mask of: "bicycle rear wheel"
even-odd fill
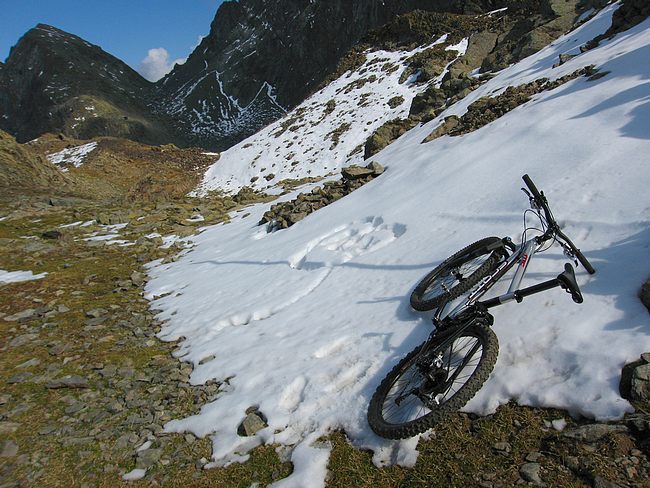
[[[410,303],[413,309],[420,311],[428,311],[440,306],[449,301],[459,297],[471,289],[484,277],[491,273],[505,254],[505,248],[501,246],[493,248],[502,242],[499,237],[489,237],[480,240],[466,247],[445,260],[422,279],[415,288],[410,297]]]
[[[411,437],[430,429],[447,415],[463,407],[478,391],[487,379],[495,364],[498,352],[498,338],[488,326],[473,325],[452,341],[439,338],[439,343],[428,347],[426,351],[422,351],[423,345],[418,346],[399,362],[379,385],[370,402],[368,412],[368,421],[373,431],[380,436],[391,439],[399,439]]]

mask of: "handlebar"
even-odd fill
[[[565,234],[561,231],[559,226],[554,219],[549,207],[547,200],[543,193],[539,191],[528,174],[524,174],[522,178],[524,182],[531,192],[535,205],[543,210],[549,227],[548,231],[560,238],[567,244],[576,258],[582,265],[589,274],[594,274],[595,270],[593,267],[582,253]]]

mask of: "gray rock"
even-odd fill
[[[384,173],[385,169],[382,165],[376,162],[371,162],[365,167],[367,168],[371,170],[372,170],[374,176],[378,176]]]
[[[267,427],[266,423],[259,412],[254,411],[248,413],[243,421],[240,425],[238,429],[238,434],[241,436],[253,436],[259,431]]]
[[[530,462],[538,462],[542,455],[540,452],[534,451],[529,453],[528,454],[525,459]]]
[[[493,448],[497,451],[505,453],[510,453],[512,449],[511,445],[507,442],[498,442],[493,445]]]
[[[36,358],[33,358],[25,362],[15,367],[18,368],[26,368],[38,366],[40,364],[40,360]]]
[[[53,433],[57,431],[57,426],[53,424],[50,424],[43,427],[38,431],[39,435],[48,435]]]
[[[19,336],[16,337],[9,342],[9,346],[12,347],[19,347],[24,345],[32,341],[38,337],[38,334],[29,333],[27,334],[23,334]]]
[[[95,309],[88,311],[85,313],[86,317],[95,319],[101,317],[107,313],[107,310],[106,310],[102,308],[97,308],[99,309]]]
[[[521,466],[519,472],[520,476],[525,480],[537,486],[543,486],[544,484],[540,476],[541,465],[537,463],[532,463],[528,462]]]
[[[373,170],[369,168],[353,165],[342,169],[342,174],[343,178],[349,180],[353,180],[367,177],[373,175]]]
[[[631,396],[633,400],[641,400],[646,401],[650,399],[650,364],[644,364],[637,367],[633,370],[631,384]]]
[[[0,421],[0,435],[5,435],[13,433],[17,431],[21,424],[16,422],[2,421]]]
[[[64,409],[64,412],[69,415],[77,413],[85,408],[86,405],[80,402],[75,402],[70,405]]]
[[[17,455],[19,447],[13,440],[6,440],[3,444],[0,450],[0,457],[4,458],[9,457],[13,457]]]
[[[590,424],[563,433],[562,436],[584,442],[590,443],[595,442],[608,435],[616,433],[628,433],[628,428],[623,425],[597,424]]]
[[[145,276],[142,272],[134,271],[130,276],[131,281],[134,285],[139,287],[145,283],[146,275]]]
[[[35,318],[36,313],[36,309],[26,309],[13,315],[8,316],[4,317],[5,321],[13,322],[20,321],[26,321]]]
[[[28,382],[34,377],[34,374],[29,372],[23,372],[14,375],[10,377],[7,381],[8,384],[18,384]]]
[[[46,388],[51,389],[74,388],[88,388],[89,384],[85,378],[75,375],[68,375],[61,378],[56,379],[45,384]]]
[[[155,465],[160,459],[163,453],[163,449],[146,449],[138,453],[138,457],[136,463],[136,468],[147,469]]]

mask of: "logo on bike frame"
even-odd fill
[[[525,267],[528,261],[529,257],[527,254],[523,254],[521,259],[520,261],[520,265],[521,267]]]

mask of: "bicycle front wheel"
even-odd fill
[[[381,383],[372,397],[368,411],[368,421],[373,431],[380,436],[391,439],[399,439],[411,437],[424,432],[432,427],[446,416],[463,407],[478,391],[491,373],[498,355],[498,339],[489,327],[476,325],[469,328],[451,342],[440,338],[438,344],[429,345],[424,352],[422,344],[412,351],[395,366]]]
[[[451,300],[458,298],[473,288],[483,278],[492,272],[505,254],[504,246],[494,247],[502,241],[497,237],[487,237],[470,245],[448,258],[435,268],[417,284],[410,297],[410,303],[413,309],[420,311],[432,310]]]

